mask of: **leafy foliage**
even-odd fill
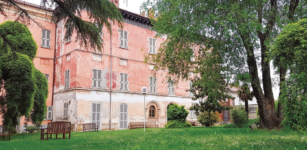
[[[43,121],[43,117],[46,109],[46,102],[48,91],[48,84],[45,77],[40,71],[36,70],[33,64],[32,60],[35,56],[37,49],[36,43],[33,39],[31,34],[26,26],[21,24],[17,22],[9,21],[0,24],[1,35],[0,40],[0,93],[0,104],[1,112],[3,115],[3,124],[7,126],[8,128],[16,126],[18,123],[18,118],[22,116],[30,116],[30,113],[34,105],[34,119],[37,123]],[[17,41],[22,38],[26,40]],[[19,36],[18,32],[22,33]],[[3,42],[5,39],[7,43]],[[21,42],[24,45],[20,45]],[[10,46],[7,44],[8,42]]]
[[[192,124],[186,121],[178,120],[171,120],[166,123],[168,124],[165,124],[165,128],[187,128],[192,127]]]
[[[290,69],[290,74],[282,85],[281,94],[278,100],[284,105],[284,119],[282,124],[287,127],[292,128],[300,132],[307,132],[307,96],[306,92],[307,88],[307,81],[306,77],[307,73],[306,69],[307,59],[306,53],[307,49],[305,45],[307,44],[307,33],[306,35],[307,27],[307,19],[302,19],[296,23],[288,24],[277,37],[275,41],[272,46],[271,56],[274,61],[274,66],[279,69],[282,67]]]
[[[248,123],[244,124],[241,126],[240,127],[235,124],[226,124],[221,126],[224,128],[249,128],[250,125],[254,124],[259,123],[259,118],[255,119],[250,119],[249,118]]]
[[[243,127],[244,124],[248,123],[248,120],[246,116],[247,115],[245,111],[242,109],[232,109],[230,115],[231,113],[231,120],[233,123],[239,127]]]
[[[171,75],[175,74],[179,78],[187,78],[189,71],[188,69],[191,65],[188,60],[192,53],[191,47],[194,45],[202,45],[219,50],[219,54],[222,58],[220,65],[228,69],[223,70],[224,79],[231,78],[236,74],[241,73],[248,72],[250,76],[252,88],[258,103],[260,118],[260,123],[262,127],[272,129],[279,126],[281,118],[277,118],[274,109],[273,85],[271,75],[271,69],[269,57],[270,43],[279,32],[283,25],[294,21],[306,16],[306,1],[292,0],[287,0],[280,2],[278,0],[262,1],[255,0],[247,1],[224,0],[214,1],[205,1],[191,0],[187,1],[169,0],[157,0],[159,1],[148,0],[143,7],[145,9],[150,7],[154,10],[159,12],[159,16],[155,22],[154,29],[161,35],[168,34],[168,39],[160,46],[158,56],[149,56],[145,59],[150,63],[156,64],[156,70],[164,70],[168,69]],[[261,73],[263,80],[258,79]]]
[[[184,105],[180,106],[176,105],[178,104],[172,104],[174,105],[169,105],[169,107],[167,111],[167,116],[168,120],[176,120],[180,121],[185,122],[186,118],[187,117],[189,113],[184,107]]]
[[[213,112],[210,113],[210,117],[209,119],[209,114],[206,110],[205,112],[200,112],[197,118],[198,122],[202,124],[202,125],[209,126],[210,126],[210,122],[212,126],[215,123],[219,122],[219,117],[220,113],[216,112],[215,113]]]
[[[79,40],[81,46],[83,46],[88,49],[89,47],[100,50],[103,46],[101,40],[102,42],[102,38],[100,35],[102,26],[106,26],[109,32],[111,33],[111,22],[117,22],[122,27],[123,18],[119,10],[113,3],[108,0],[45,0],[41,0],[42,9],[53,12],[53,16],[52,21],[56,22],[63,19],[65,20],[65,26],[66,30],[65,39],[69,38],[73,32],[77,33],[76,41]],[[42,28],[44,28],[41,24],[35,21],[30,14],[32,14],[18,5],[18,2],[11,0],[2,0],[2,2],[0,5],[0,14],[6,16],[6,12],[4,10],[5,5],[11,6],[17,9],[18,15],[16,21],[26,24],[33,22],[37,24]],[[84,17],[85,14],[94,22],[89,22],[82,20],[82,16]],[[55,10],[48,9],[55,7]],[[86,9],[87,13],[82,12]],[[94,25],[98,23],[98,26]]]

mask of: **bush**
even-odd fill
[[[186,121],[176,120],[171,120],[170,122],[169,120],[165,126],[165,128],[185,128],[192,127],[192,124]]]
[[[184,105],[180,106],[176,105],[178,104],[172,104],[174,105],[170,105],[168,110],[167,111],[167,116],[168,120],[179,120],[183,122],[185,121],[187,116],[188,116],[189,112],[184,108]]]
[[[236,125],[239,127],[243,127],[243,125],[248,123],[247,115],[244,109],[233,109],[231,112],[231,121]]]
[[[209,114],[206,110],[203,114],[202,112],[198,115],[197,119],[198,117],[198,123],[199,121],[202,125],[209,126],[209,123],[211,119],[211,125],[212,125],[217,122],[219,122],[219,114],[218,112],[214,113],[215,112],[210,112],[210,120],[209,119]]]

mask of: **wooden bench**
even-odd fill
[[[4,137],[3,138],[3,142],[5,140],[5,136],[8,136],[9,138],[9,142],[10,140],[11,134],[10,130],[5,130],[4,126],[0,125],[0,136]],[[6,132],[6,133],[5,134],[5,132]]]
[[[144,122],[130,122],[129,125],[129,129],[144,128]],[[156,128],[156,123],[154,122],[145,122],[145,128]]]
[[[51,139],[52,138],[52,134],[56,134],[56,138],[57,140],[57,135],[59,134],[63,134],[63,139],[65,139],[65,134],[69,134],[69,140],[71,137],[71,122],[65,122],[60,121],[56,122],[52,122],[48,123],[47,128],[45,129],[41,129],[41,140],[44,140],[44,135],[47,135],[47,139],[46,140],[48,140],[48,136],[49,134]]]
[[[85,123],[87,124],[83,124],[83,132],[88,131],[89,131],[93,130],[98,131],[98,126],[96,126],[96,123]]]

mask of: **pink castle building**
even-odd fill
[[[127,129],[130,122],[144,122],[144,97],[145,97],[145,111],[146,121],[155,122],[158,127],[163,127],[167,122],[167,110],[169,105],[175,103],[180,105],[184,105],[188,109],[195,101],[191,101],[191,93],[187,92],[190,84],[189,81],[182,81],[175,85],[163,82],[166,74],[162,72],[158,72],[156,77],[153,77],[151,73],[153,66],[144,63],[144,54],[150,53],[154,55],[157,51],[160,44],[165,41],[166,37],[159,38],[155,38],[156,32],[151,30],[152,24],[148,18],[119,8],[124,18],[123,29],[119,28],[118,24],[112,24],[112,36],[104,27],[102,36],[104,41],[102,53],[93,49],[87,50],[80,46],[75,39],[76,35],[74,33],[69,40],[64,40],[65,30],[64,25],[66,20],[61,20],[57,23],[51,22],[52,10],[48,9],[44,9],[37,5],[21,1],[17,1],[19,6],[36,15],[31,16],[38,22],[46,28],[43,29],[34,24],[28,26],[38,46],[37,56],[34,60],[35,67],[45,74],[48,80],[49,86],[49,93],[47,101],[48,111],[43,125],[50,121],[71,121],[75,130],[82,131],[82,124],[87,123],[96,123],[100,130],[116,129]],[[0,23],[8,20],[12,20],[16,19],[15,8],[11,7],[6,7],[8,17],[0,16]],[[21,131],[24,127],[25,118],[21,118],[18,128]],[[192,111],[186,120],[198,120]],[[140,92],[142,87],[147,87],[148,92],[145,96]],[[85,20],[90,22],[85,11],[83,14]],[[118,6],[118,2],[114,3]]]

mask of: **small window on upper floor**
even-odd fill
[[[173,86],[174,82],[173,81],[169,81],[168,84],[168,95],[175,95],[174,88],[174,84]]]
[[[152,38],[149,38],[149,53],[152,54],[156,54],[156,39]]]
[[[149,80],[150,80],[149,87],[149,92],[152,93],[156,93],[156,77],[150,77]]]
[[[42,35],[41,46],[45,48],[50,48],[50,40],[51,32],[47,30],[42,30]]]
[[[123,30],[119,30],[119,33],[120,43],[119,47],[126,49],[128,49],[128,32]]]
[[[195,50],[193,49],[192,55],[190,59],[191,62],[194,62],[195,60]]]
[[[70,70],[66,70],[65,73],[65,89],[69,89],[70,87]]]
[[[102,36],[103,38],[103,31],[102,33],[103,26],[101,26],[100,33],[99,34],[101,39],[100,42],[103,43]],[[97,23],[95,23],[95,25],[99,30],[99,27]]]
[[[71,36],[69,36],[66,40],[65,38],[65,43],[69,43],[71,40]]]
[[[101,85],[102,79],[101,81],[102,77],[101,78],[102,74],[102,71],[101,70],[93,69],[93,77],[92,82],[93,80],[92,84],[92,88],[101,88],[102,87]]]
[[[93,54],[92,56],[92,60],[95,61],[100,61],[101,63],[102,59],[102,55]]]
[[[120,73],[120,90],[123,91],[128,91],[129,84],[128,81],[128,74],[124,73]]]

